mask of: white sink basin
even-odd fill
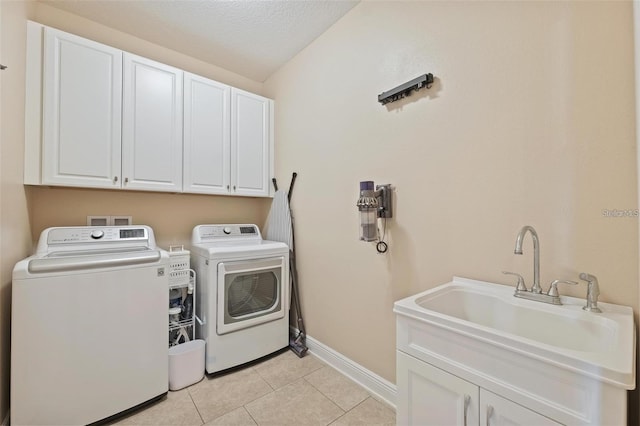
[[[394,312],[467,335],[562,368],[571,370],[625,389],[633,389],[635,385],[635,334],[632,308],[599,302],[602,313],[587,312],[581,309],[585,302],[581,298],[561,297],[563,305],[557,306],[513,297],[514,287],[454,277],[453,281],[395,303]]]

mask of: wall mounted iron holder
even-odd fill
[[[378,96],[378,100],[382,105],[399,100],[410,94],[414,90],[418,90],[425,87],[430,88],[434,81],[434,76],[430,73],[420,76],[397,87],[388,91],[382,93]]]

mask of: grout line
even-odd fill
[[[192,396],[190,390],[188,390],[188,393],[189,397],[193,404],[202,422],[202,425],[206,424],[205,423],[204,419],[201,414],[199,409]],[[205,379],[206,381],[206,378]]]
[[[255,425],[259,425],[258,421],[254,418],[250,412],[246,407],[246,404],[241,407],[245,410],[245,411],[250,417],[255,424]]]

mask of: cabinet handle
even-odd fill
[[[233,190],[235,193],[236,189],[236,185],[233,186]]]
[[[470,404],[471,399],[470,395],[466,395],[465,393],[464,398],[464,405],[463,416],[464,426],[468,426],[467,420],[468,416],[468,408]]]
[[[228,190],[230,190],[230,185],[227,185],[226,188]]]
[[[489,426],[490,424],[490,420],[493,414],[494,410],[494,409],[491,405],[487,405],[486,414],[486,425]]]
[[[126,185],[129,181],[128,177],[125,177],[124,182]]]
[[[118,176],[114,176],[113,181],[115,183],[119,182],[118,181]]]

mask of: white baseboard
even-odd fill
[[[307,335],[306,338],[306,345],[311,353],[355,382],[364,388],[370,393],[395,410],[396,406],[396,401],[397,389],[395,385],[322,343],[315,339]]]

